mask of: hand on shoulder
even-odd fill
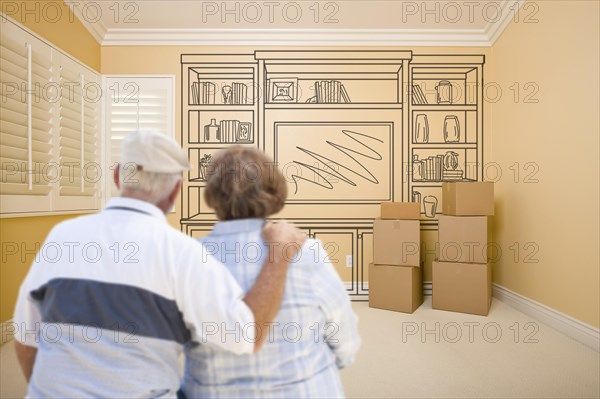
[[[267,222],[263,228],[262,233],[264,239],[272,252],[271,255],[275,260],[288,260],[295,258],[297,253],[299,252],[307,239],[307,235],[292,224],[285,221],[275,223],[273,222]]]

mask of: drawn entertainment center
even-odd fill
[[[192,237],[201,237],[211,230],[217,218],[203,200],[206,169],[214,152],[232,145],[256,146],[271,156],[284,173],[288,182],[289,196],[285,208],[275,219],[284,218],[297,224],[311,236],[321,240],[353,299],[365,298],[368,291],[368,264],[372,258],[372,222],[379,214],[379,203],[386,201],[412,201],[421,203],[421,227],[424,232],[437,230],[437,214],[441,208],[441,181],[481,181],[483,168],[483,55],[420,55],[407,51],[256,51],[252,54],[181,54],[182,91],[182,143],[189,155],[192,167],[182,187],[181,229]]]

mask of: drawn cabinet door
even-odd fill
[[[352,230],[332,229],[311,229],[314,238],[321,241],[324,249],[332,264],[349,291],[353,293],[357,293],[357,263],[355,262],[356,256],[356,232]],[[325,254],[320,254],[315,249],[314,254],[321,260],[325,259]]]
[[[372,230],[361,230],[358,235],[359,250],[358,259],[358,294],[368,294],[368,275],[369,265],[373,260],[373,234]]]

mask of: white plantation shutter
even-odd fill
[[[105,171],[101,162],[100,146],[101,144],[101,123],[102,97],[101,82],[98,76],[89,75],[86,79],[86,88],[84,98],[84,135],[85,141],[83,158],[85,169],[85,183],[96,193],[101,193],[101,183],[103,175]]]
[[[110,96],[106,106],[107,148],[107,168],[112,173],[120,158],[122,140],[128,134],[140,129],[155,129],[174,138],[174,77],[170,76],[144,77],[138,76],[122,76],[118,77],[107,77],[105,81],[104,92]],[[106,190],[112,196],[117,196],[118,192],[112,180],[107,178],[107,185]]]
[[[38,173],[39,179],[33,179],[33,186],[45,194],[49,193],[52,188],[52,181],[57,178],[56,168],[51,167],[53,146],[53,111],[54,103],[59,93],[58,87],[54,79],[53,72],[52,55],[37,50],[35,46],[32,46],[31,79],[33,83],[35,95],[31,99],[31,106],[32,116],[31,120],[32,132],[32,159],[34,163],[34,170],[36,169],[35,164],[40,166]]]
[[[99,151],[99,114],[101,106],[97,100],[97,95],[89,93],[93,90],[99,90],[97,79],[86,70],[72,60],[66,57],[61,57],[59,72],[59,81],[62,92],[59,107],[59,161],[61,168],[61,175],[59,181],[59,201],[57,205],[59,210],[83,209],[97,209],[99,201],[99,184],[97,178]]]
[[[0,69],[2,92],[0,103],[2,110],[0,117],[0,170],[1,174],[0,197],[0,209],[2,213],[39,212],[51,210],[52,202],[51,192],[57,170],[52,165],[53,136],[52,111],[57,92],[53,75],[52,52],[51,48],[41,41],[12,25],[3,23],[0,44]]]
[[[29,134],[28,129],[28,101],[26,93],[28,85],[28,49],[23,43],[18,43],[5,36],[3,30],[0,45],[0,70],[2,86],[2,110],[0,124],[1,131],[0,142],[0,157],[2,164],[2,185],[0,191],[3,195],[8,191],[14,194],[21,193],[25,194],[28,190],[28,185],[19,184],[11,179],[10,170],[16,167],[21,170],[23,163],[28,163]],[[15,176],[20,182],[21,176]]]
[[[2,19],[1,23],[0,60],[1,93],[0,102],[2,109],[0,116],[0,215],[5,216],[61,211],[77,211],[98,209],[101,189],[99,179],[101,104],[97,95],[93,104],[82,102],[82,82],[96,82],[96,90],[99,91],[99,75],[71,59],[11,21]],[[97,167],[84,169],[89,172],[82,179],[82,168],[89,162],[96,162]]]
[[[84,191],[82,186],[81,171],[83,167],[82,156],[83,133],[82,124],[83,119],[82,106],[83,101],[82,96],[81,84],[83,77],[65,65],[61,65],[60,70],[60,85],[63,89],[60,101],[59,147],[59,157],[61,168],[61,176],[59,184],[61,196],[74,195],[82,195]]]

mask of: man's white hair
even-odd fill
[[[120,191],[121,196],[127,197],[130,196],[143,199],[150,203],[157,204],[166,198],[172,191],[181,179],[181,173],[162,173],[150,172],[134,169],[135,165],[120,165],[119,175]]]

